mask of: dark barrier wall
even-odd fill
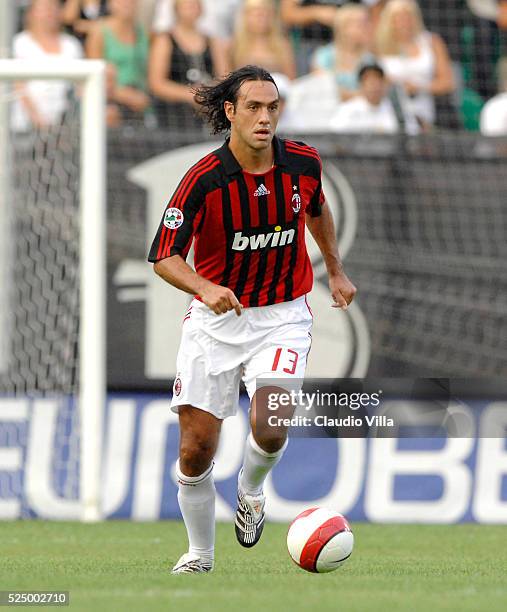
[[[313,343],[317,358],[311,375],[323,375],[505,377],[507,373],[507,142],[474,138],[470,135],[445,135],[403,140],[380,137],[348,137],[304,138],[319,148],[324,164],[326,194],[336,215],[338,234],[347,272],[358,287],[357,312],[350,314],[350,325],[337,332],[335,345]],[[153,308],[153,291],[165,291],[144,260],[154,218],[158,219],[182,172],[201,154],[201,149],[171,156],[168,152],[188,143],[178,142],[160,130],[110,135],[108,156],[108,382],[113,389],[167,389],[171,370],[160,365],[164,360],[173,361],[178,334],[169,335],[166,343],[146,338],[153,330],[180,326],[185,304],[173,303],[174,293],[168,291],[163,304]],[[325,275],[314,256],[319,293],[325,292]],[[337,372],[327,371],[324,362],[333,359],[336,351]],[[204,142],[200,135],[190,137],[193,142]]]

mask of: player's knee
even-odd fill
[[[288,436],[280,434],[281,435],[272,434],[272,435],[264,437],[258,440],[256,440],[261,449],[268,453],[275,453],[281,450],[285,444]]]
[[[195,436],[194,438],[187,440],[180,445],[180,455],[179,460],[180,464],[180,468],[185,475],[190,476],[197,476],[203,473],[211,464],[214,454],[214,444],[209,440]]]

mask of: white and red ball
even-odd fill
[[[352,552],[354,541],[354,537],[347,521],[344,516],[337,512],[328,508],[315,507],[306,510],[299,514],[290,525],[287,536],[287,545],[290,556],[299,567],[310,572],[323,573],[330,572],[342,565]]]

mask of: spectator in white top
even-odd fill
[[[501,92],[488,101],[481,111],[480,122],[480,130],[483,135],[488,136],[507,136],[507,65],[505,60],[500,63],[499,70],[499,80]]]
[[[82,49],[79,43],[74,37],[61,32],[60,6],[58,0],[33,0],[25,16],[25,29],[13,38],[13,57],[44,65],[51,61],[65,59],[78,59],[82,57]],[[32,127],[41,128],[60,123],[62,117],[68,106],[72,84],[65,81],[50,81],[32,80],[17,84],[16,89],[18,95],[12,107],[12,128],[17,131],[29,131]]]
[[[396,133],[402,130],[413,135],[419,131],[418,124],[414,117],[405,112],[400,108],[396,109],[388,95],[389,85],[382,67],[374,63],[364,65],[359,69],[358,78],[360,90],[359,95],[345,102],[341,103],[331,121],[331,131],[341,133],[366,133],[389,134]]]
[[[329,129],[329,122],[335,111],[339,102],[338,91],[334,74],[328,70],[320,73],[312,73],[296,79],[292,81],[287,101],[287,107],[284,119],[283,126],[285,133],[298,134],[327,133]]]
[[[441,37],[425,30],[419,6],[414,0],[389,0],[381,14],[377,30],[377,52],[381,59],[381,63],[390,81],[403,87],[408,97],[409,109],[426,128],[435,123],[435,105],[434,96],[447,95],[453,92],[455,88],[454,78],[449,54],[445,43]]]

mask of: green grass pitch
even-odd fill
[[[355,524],[353,528],[356,540],[354,553],[346,564],[333,573],[324,575],[309,574],[296,567],[289,558],[285,546],[286,525],[267,524],[261,542],[253,549],[243,549],[236,543],[232,524],[219,524],[217,528],[217,560],[215,572],[207,575],[171,576],[168,570],[187,546],[182,522],[137,523],[116,521],[93,525],[26,521],[0,524],[0,590],[70,590],[70,609],[96,612],[104,610],[151,611],[251,611],[261,612],[298,610],[362,612],[375,611],[484,611],[507,611],[507,527],[470,525],[438,526]]]

